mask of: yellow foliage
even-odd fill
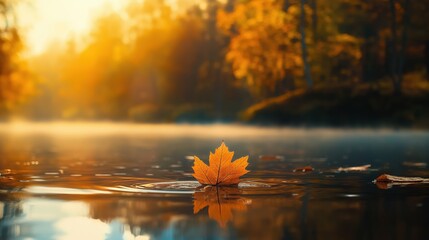
[[[301,71],[302,65],[302,61],[300,61],[300,52],[299,41],[300,35],[297,31],[297,18],[298,10],[294,7],[290,7],[287,13],[283,11],[278,1],[264,0],[256,0],[238,4],[232,13],[228,13],[221,11],[218,15],[218,27],[226,32],[230,31],[231,40],[226,57],[226,59],[232,63],[234,75],[239,79],[244,79],[246,84],[250,87],[257,96],[262,96],[275,90],[279,81],[283,81],[287,75],[294,75]]]

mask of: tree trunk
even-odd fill
[[[231,12],[234,10],[235,0],[228,0],[225,6],[225,11],[230,13]]]
[[[384,52],[385,56],[384,61],[384,75],[388,75],[391,76],[391,64],[392,56],[391,58],[392,50],[392,42],[390,38],[386,38],[385,41],[385,47]]]
[[[425,43],[425,60],[426,70],[426,74],[429,81],[429,41],[428,39]]]
[[[405,0],[404,7],[403,27],[401,45],[401,51],[398,66],[398,80],[400,85],[402,84],[403,78],[403,73],[405,58],[406,52],[406,48],[408,41],[408,35],[409,15],[409,0]]]
[[[392,81],[395,96],[396,95],[400,95],[401,93],[401,85],[399,81],[398,73],[398,69],[397,46],[397,34],[396,17],[396,13],[395,0],[389,0],[390,9],[391,17],[391,36],[392,34],[391,41],[391,48],[390,52],[391,54],[390,69],[390,73]]]
[[[224,86],[222,80],[220,76],[219,61],[219,48],[217,40],[218,35],[216,14],[218,9],[218,2],[215,0],[206,0],[207,6],[207,11],[208,15],[207,20],[207,52],[206,54],[208,67],[207,71],[208,73],[208,77],[215,87],[217,89],[221,90],[217,92],[213,92],[212,96],[215,109],[215,114],[216,118],[221,119],[223,115],[223,100]]]
[[[368,82],[373,80],[373,75],[370,69],[371,64],[370,63],[371,57],[371,53],[370,49],[371,43],[369,39],[370,38],[367,32],[368,31],[366,31],[364,36],[362,45],[361,46],[361,50],[362,56],[360,61],[361,73],[361,82]]]
[[[314,43],[317,43],[318,39],[317,28],[318,23],[317,8],[317,0],[313,0],[311,1],[312,15],[312,28]]]
[[[290,1],[288,0],[284,0],[283,4],[283,8],[282,8],[284,12],[288,12],[287,11],[290,5]]]
[[[301,38],[302,58],[304,66],[304,77],[308,88],[312,88],[313,84],[313,80],[312,80],[310,68],[309,63],[307,57],[307,47],[306,43],[305,24],[305,11],[304,7],[305,3],[305,0],[300,0],[300,11],[301,9],[300,18],[300,28]]]

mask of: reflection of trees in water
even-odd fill
[[[259,196],[255,198],[252,198],[252,204],[248,209],[248,213],[237,213],[234,217],[233,225],[237,230],[237,235],[243,238],[250,239],[281,239],[290,236],[294,239],[300,237],[299,220],[299,212],[301,205],[300,199],[297,197],[283,196],[280,195],[276,196]]]
[[[170,237],[201,238],[202,236],[235,237],[250,239],[279,239],[283,236],[301,236],[299,218],[302,205],[300,197],[279,195],[275,196],[243,196],[239,188],[225,188],[207,187],[193,196],[194,201],[192,210],[192,199],[188,197],[174,198],[155,197],[127,198],[111,198],[103,200],[93,200],[89,202],[91,218],[100,219],[105,222],[109,222],[113,220],[120,220],[124,225],[128,225],[134,235],[148,234],[155,237]],[[207,213],[203,210],[208,207]],[[192,215],[193,212],[198,214]]]
[[[349,198],[333,198],[334,192],[321,198],[314,190],[294,189],[295,194],[262,196],[252,195],[242,195],[238,188],[218,189],[209,187],[194,196],[193,210],[191,205],[192,199],[187,197],[174,199],[156,198],[134,198],[91,202],[92,217],[108,222],[114,219],[121,219],[123,224],[129,225],[131,229],[138,229],[133,234],[138,235],[147,234],[157,237],[171,237],[200,238],[206,236],[215,236],[223,238],[262,239],[306,239],[323,238],[328,236],[332,239],[341,239],[345,236],[362,236],[366,239],[376,235],[382,238],[385,231],[392,232],[391,236],[418,229],[424,224],[423,214],[415,207],[422,198],[395,200],[385,206],[371,199]],[[384,225],[381,232],[374,226],[383,221],[386,216],[390,217],[389,222],[394,224]],[[403,218],[409,220],[412,224],[408,225],[404,222],[396,222]],[[420,236],[422,230],[415,232],[413,236]],[[411,208],[415,210],[409,211],[402,210]],[[192,215],[194,211],[198,214]]]
[[[22,217],[23,213],[23,211],[22,204],[18,201],[3,201],[5,202],[0,202],[0,213],[2,213],[0,216],[0,239],[11,239],[15,237],[17,232],[16,231],[15,222],[17,218]]]
[[[101,220],[105,222],[110,222],[111,220],[118,219],[124,224],[130,225],[130,229],[136,229],[140,232],[132,232],[136,235],[147,233],[157,236],[161,235],[164,230],[167,229],[172,222],[179,222],[186,218],[187,215],[192,212],[191,201],[187,198],[178,198],[174,199],[168,198],[167,199],[147,197],[142,197],[140,198],[120,198],[97,200],[90,201],[90,214],[92,218]]]
[[[360,239],[370,239],[401,238],[420,239],[425,235],[427,220],[427,200],[424,195],[412,194],[412,188],[407,196],[395,196],[395,191],[376,198],[352,197],[333,197],[336,193],[330,193],[322,196],[317,190],[294,189],[293,193],[278,195],[248,195],[241,193],[237,194],[238,189],[216,190],[216,188],[208,188],[194,197],[186,196],[175,197],[162,195],[116,196],[68,196],[54,202],[54,209],[60,209],[69,202],[81,201],[89,206],[89,218],[98,219],[110,225],[119,223],[122,230],[129,229],[133,235],[148,235],[155,238],[174,239],[178,238],[191,239],[200,239],[208,237],[219,238],[270,239],[343,239],[353,235]],[[50,200],[35,199],[17,200],[2,197],[3,216],[0,220],[0,239],[11,239],[15,237],[17,225],[20,229],[20,237],[46,236],[48,238],[58,233],[55,227],[56,221],[75,215],[70,212],[70,216],[59,213],[51,213],[48,220],[31,215],[31,206],[48,205]],[[231,210],[227,218],[214,214],[210,215],[210,211],[218,210]],[[194,207],[206,205],[213,210],[202,209],[194,216]],[[225,219],[225,227],[220,226]],[[30,216],[23,210],[29,210]],[[216,196],[214,200],[209,196]],[[237,204],[240,210],[236,211]]]

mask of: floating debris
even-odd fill
[[[314,170],[314,168],[310,166],[304,166],[306,167],[302,167],[296,168],[292,171],[294,172],[309,172]]]
[[[373,181],[377,186],[378,188],[383,189],[388,189],[394,186],[395,185],[403,186],[417,184],[425,184],[429,183],[429,178],[413,177],[407,177],[395,176],[386,174],[382,174]]]
[[[429,178],[413,177],[403,177],[395,176],[387,174],[383,174],[374,180],[374,182],[378,188],[383,189],[388,189],[396,185],[399,186],[403,186],[417,184],[424,184],[429,183]]]
[[[368,169],[372,166],[369,164],[366,165],[350,167],[343,168],[343,167],[338,168],[338,171],[341,172],[358,171],[365,171],[370,170]]]
[[[373,181],[378,182],[386,182],[390,183],[395,182],[401,182],[410,183],[410,182],[414,183],[418,182],[416,183],[422,182],[429,183],[429,178],[413,177],[407,177],[395,176],[386,174],[382,174]]]
[[[8,175],[13,174],[13,173],[11,169],[2,169],[4,170],[0,170],[0,176],[2,175],[5,176],[3,175]]]
[[[410,162],[407,161],[403,162],[404,167],[405,166],[412,167],[421,167],[423,168],[427,166],[427,163],[423,162]]]
[[[354,198],[361,197],[361,195],[359,194],[344,194],[341,196],[349,198]]]

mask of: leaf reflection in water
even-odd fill
[[[200,211],[206,207],[208,207],[208,214],[209,218],[214,220],[218,222],[221,227],[225,227],[228,221],[232,220],[233,216],[233,211],[247,211],[247,205],[250,205],[252,201],[249,199],[244,198],[240,196],[240,190],[235,186],[224,187],[209,186],[205,186],[197,189],[197,190],[194,194],[194,214],[196,214]]]

